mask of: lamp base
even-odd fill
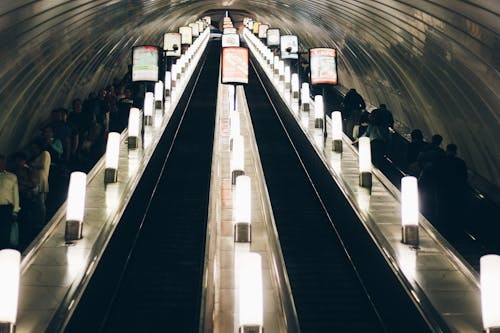
[[[176,86],[176,79],[173,79],[171,83],[171,84],[173,90]]]
[[[324,128],[323,127],[323,119],[321,118],[316,118],[315,121],[315,128],[320,129]]]
[[[500,333],[500,327],[492,327],[490,328],[486,328],[486,333]]]
[[[129,136],[128,139],[128,148],[131,149],[137,149],[138,147],[138,138],[134,136],[133,137]]]
[[[234,242],[241,243],[250,243],[251,241],[251,224],[249,223],[236,223],[234,226]]]
[[[302,111],[307,112],[311,111],[310,110],[310,104],[308,103],[303,103],[302,106]]]
[[[289,82],[285,82],[285,90],[290,90],[291,88],[291,83]]]
[[[332,147],[333,152],[342,153],[343,149],[343,147],[342,140],[333,140]]]
[[[404,225],[406,226],[402,226],[402,241],[404,244],[411,245],[417,247],[419,244],[419,232],[418,225]]]
[[[0,333],[15,333],[15,326],[13,323],[7,322],[0,322]]]
[[[299,92],[296,91],[292,93],[292,98],[295,99],[299,99]]]
[[[243,325],[239,327],[239,333],[263,333],[264,331],[264,330],[263,326],[257,325]]]
[[[284,75],[279,75],[279,80],[280,82],[284,82]]]
[[[279,71],[276,67],[273,71],[273,73],[276,77],[277,76],[279,75]]]
[[[105,184],[118,182],[117,181],[117,169],[107,168],[105,170],[104,176],[104,180]]]
[[[155,110],[158,111],[163,111],[163,101],[159,100],[158,100],[156,101],[155,102]]]
[[[83,223],[79,221],[72,220],[68,220],[66,221],[65,234],[65,242],[69,242],[81,239],[82,235]]]
[[[170,97],[171,95],[170,89],[166,89],[165,92],[165,97]]]
[[[238,176],[245,175],[245,172],[242,170],[233,170],[231,174],[231,184],[234,185],[236,184],[236,179]]]
[[[151,116],[146,116],[145,114],[144,119],[144,125],[147,126],[152,126],[153,124],[153,117]]]
[[[372,185],[372,176],[371,172],[361,172],[359,176],[359,184],[362,188],[363,187],[371,189]]]

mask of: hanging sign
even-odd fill
[[[338,83],[337,71],[336,50],[329,48],[314,48],[310,50],[310,64],[311,84],[332,84],[334,85]]]
[[[223,34],[237,34],[237,29],[233,27],[231,28],[226,28],[223,30]]]
[[[248,83],[248,49],[241,47],[226,47],[222,49],[222,84],[244,84]]]
[[[159,74],[159,48],[156,46],[134,46],[132,52],[132,81],[135,82],[143,81],[150,82],[157,82]]]
[[[280,47],[281,59],[298,59],[298,40],[297,36],[293,35],[282,35],[281,38]]]
[[[192,28],[188,26],[184,26],[179,28],[179,32],[181,35],[181,42],[182,44],[191,45],[192,43]]]
[[[225,34],[223,35],[222,36],[222,46],[223,48],[228,47],[239,47],[240,45],[240,38],[238,34]]]
[[[267,32],[267,46],[279,46],[280,44],[280,30],[278,29],[268,29]]]
[[[179,33],[165,33],[164,36],[164,46],[163,48],[166,52],[166,56],[170,56],[179,57],[181,56],[181,34]]]

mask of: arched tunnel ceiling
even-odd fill
[[[213,9],[246,11],[258,20],[298,35],[304,47],[331,46],[339,50],[339,78],[343,87],[356,87],[371,104],[386,103],[398,119],[409,128],[421,128],[428,137],[434,132],[442,134],[446,142],[456,142],[459,147],[459,153],[467,162],[468,166],[493,183],[500,187],[500,115],[499,106],[500,82],[499,78],[500,56],[500,1],[496,0],[322,0],[267,0],[182,0],[71,0],[2,0],[0,4],[0,83],[0,152],[11,153],[26,143],[55,106],[69,106],[72,98],[85,97],[88,93],[109,83],[113,77],[121,77],[126,73],[132,45],[147,43],[161,44],[162,34],[194,20]]]

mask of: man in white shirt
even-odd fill
[[[19,204],[19,198],[18,183],[16,175],[5,170],[6,164],[5,156],[0,155],[0,248],[5,248],[10,247],[10,231],[12,222],[16,220],[17,216],[20,209]]]

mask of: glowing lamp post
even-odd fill
[[[154,104],[154,94],[151,92],[146,92],[145,94],[143,107],[144,115],[144,125],[152,125],[153,118]]]
[[[155,110],[161,110],[163,111],[164,88],[164,85],[162,81],[159,81],[155,83],[154,100]]]
[[[87,176],[84,172],[71,172],[70,181],[68,191],[66,213],[66,218],[65,239],[67,242],[77,240],[82,238],[83,221],[84,217]]]
[[[309,84],[305,82],[303,82],[301,88],[301,99],[302,111],[307,112],[311,111],[310,110],[310,93]]]
[[[105,164],[105,168],[104,183],[113,183],[117,181],[118,169],[119,156],[120,142],[120,134],[116,132],[110,132],[108,136],[106,148]]]
[[[274,70],[273,72],[275,76],[278,76],[279,74],[279,65],[280,61],[278,56],[274,56],[273,63],[273,70]]]
[[[332,112],[331,122],[332,144],[332,151],[341,153],[343,149],[342,148],[342,136],[343,132],[342,127],[342,119],[341,112],[339,111],[336,111]]]
[[[401,184],[401,207],[402,229],[402,239],[403,243],[415,246],[418,246],[419,242],[418,222],[419,218],[419,210],[418,187],[416,177],[410,176],[402,177]]]
[[[238,283],[239,323],[239,333],[263,333],[263,293],[262,270],[261,256],[257,253],[247,252],[243,253],[237,255],[238,262],[236,263],[237,267]]]
[[[287,64],[284,68],[284,74],[285,92],[288,93],[289,93],[291,88],[291,73],[290,68]]]
[[[322,95],[316,95],[314,101],[315,121],[315,128],[322,129],[323,127],[324,108],[323,97]]]
[[[19,292],[20,268],[20,264],[21,256],[19,251],[11,249],[0,250],[0,329],[0,333],[14,333],[17,315]]]
[[[487,333],[496,333],[500,332],[500,256],[491,254],[480,257],[480,275],[481,297],[481,301],[483,325],[484,328]]]
[[[251,180],[249,176],[239,176],[236,178],[235,193],[235,199],[233,207],[234,211],[234,242],[251,242]]]
[[[285,78],[285,67],[283,59],[278,62],[278,70],[279,80],[280,82],[284,82]]]
[[[170,71],[166,71],[165,74],[165,82],[164,86],[165,90],[165,97],[168,98],[171,96],[172,80],[171,72]]]
[[[176,64],[172,64],[171,67],[171,85],[172,89],[176,88],[177,76],[177,66]]]
[[[291,76],[291,82],[292,98],[294,99],[298,99],[299,97],[299,78],[297,73],[293,73]]]
[[[244,175],[244,140],[243,136],[239,135],[233,138],[233,145],[231,155],[231,159],[230,163],[231,167],[231,181],[232,185],[235,185],[237,176]]]
[[[141,120],[140,110],[137,108],[131,108],[129,113],[128,128],[128,148],[130,149],[134,149],[138,148],[138,140],[140,133]]]
[[[370,139],[367,137],[361,137],[358,142],[359,146],[359,185],[363,187],[371,189],[372,184],[371,161],[371,150]]]

